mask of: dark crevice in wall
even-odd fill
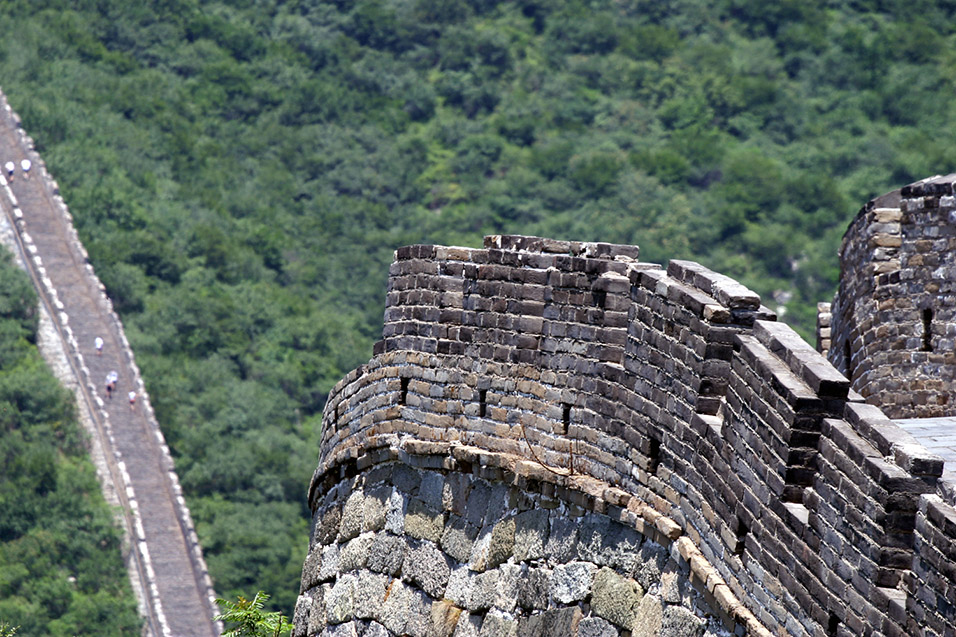
[[[932,342],[932,332],[933,310],[928,308],[924,308],[921,313],[922,323],[922,339],[920,351],[929,352],[933,351]]]
[[[401,379],[401,387],[399,401],[399,405],[405,405],[406,403],[409,384],[410,379],[406,377]]]
[[[487,389],[480,389],[478,393],[479,397],[479,406],[478,417],[482,418],[486,417],[486,405]]]
[[[733,549],[733,553],[739,555],[743,553],[745,545],[745,541],[750,529],[739,516],[737,519],[737,528],[735,532],[737,542]]]
[[[835,613],[830,613],[829,618],[827,630],[827,636],[834,636],[838,634],[840,623],[839,617]]]
[[[657,470],[660,465],[661,457],[661,441],[651,436],[648,443],[648,466],[647,471],[651,474],[656,474]]]
[[[570,425],[571,405],[567,403],[562,403],[562,429],[557,432],[558,434],[563,435],[567,434]]]
[[[843,352],[844,354],[844,361],[845,373],[848,379],[852,382],[853,378],[852,353],[849,337],[844,342]]]

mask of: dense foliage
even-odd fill
[[[97,270],[122,314],[179,469],[219,593],[230,598],[262,588],[275,592],[276,607],[291,612],[308,534],[304,491],[314,465],[321,408],[331,384],[368,356],[380,330],[385,277],[394,247],[417,242],[479,245],[483,233],[508,232],[640,244],[647,260],[691,257],[747,282],[805,334],[811,333],[816,301],[830,299],[836,281],[838,240],[855,210],[870,197],[930,174],[952,170],[956,149],[943,134],[954,124],[954,5],[946,2],[881,0],[829,3],[811,0],[618,0],[356,0],[230,1],[10,0],[1,4],[0,81],[62,187]]]
[[[81,429],[75,419],[71,394],[60,386],[40,357],[35,344],[37,324],[35,291],[26,275],[12,264],[9,253],[3,249],[0,253],[0,634],[6,634],[4,628],[15,627],[20,635],[127,635],[139,633],[140,620],[120,555],[121,535],[114,523],[113,514],[101,495],[94,468],[88,459]]]

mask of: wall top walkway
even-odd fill
[[[942,486],[951,500],[956,499],[956,417],[897,419],[895,423],[904,429],[932,452],[943,458],[944,462],[944,470],[941,478]]]
[[[216,610],[212,587],[193,526],[174,471],[173,462],[158,425],[121,324],[92,269],[56,185],[20,125],[20,121],[0,93],[0,156],[5,164],[10,159],[18,165],[11,181],[0,175],[0,208],[17,230],[17,242],[42,301],[53,318],[75,376],[80,409],[89,411],[96,435],[105,449],[110,477],[121,500],[127,535],[133,546],[126,563],[136,574],[131,575],[147,625],[148,634],[205,637],[221,633],[221,627],[211,620]],[[104,400],[105,379],[112,370],[119,374],[114,398]],[[103,354],[98,355],[93,344],[98,336],[104,340]],[[22,159],[33,162],[28,174],[19,168]],[[132,407],[126,397],[129,390],[137,393],[136,404]]]

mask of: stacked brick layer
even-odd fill
[[[559,501],[606,515],[683,557],[695,583],[727,628],[740,634],[943,634],[956,626],[950,588],[941,585],[956,563],[946,520],[952,519],[952,503],[933,497],[943,463],[851,391],[848,380],[761,305],[759,297],[733,281],[691,262],[671,262],[666,270],[636,261],[635,247],[561,242],[525,237],[489,237],[484,250],[416,245],[399,250],[392,266],[383,338],[369,364],[350,373],[331,393],[325,413],[319,465],[309,494],[318,525],[328,500],[345,503],[344,481],[386,462],[423,463],[432,468],[458,471],[539,493],[544,484]],[[336,586],[341,574],[327,581],[304,580],[303,593],[312,605],[322,586]],[[500,623],[517,628],[524,617],[537,617],[544,609],[522,614],[498,608]],[[315,534],[311,552],[333,545],[331,537]],[[471,612],[451,599],[449,612]],[[624,578],[630,573],[604,564]],[[512,554],[505,563],[521,565]]]

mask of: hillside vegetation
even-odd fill
[[[956,3],[912,1],[603,0],[392,0],[255,2],[11,0],[1,3],[0,82],[59,182],[95,265],[124,320],[180,474],[219,594],[231,598],[265,588],[286,614],[292,609],[308,535],[306,488],[315,463],[321,410],[330,385],[367,358],[380,331],[386,275],[394,247],[415,242],[480,245],[482,234],[504,232],[639,244],[647,261],[689,257],[740,279],[759,292],[806,336],[812,333],[816,301],[830,299],[839,273],[835,249],[851,216],[868,198],[956,165],[956,147],[943,132],[955,124]]]

